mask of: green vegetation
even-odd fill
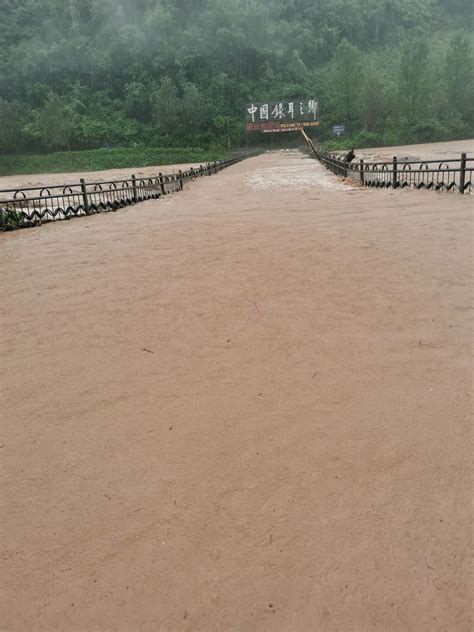
[[[14,209],[4,208],[0,208],[0,231],[8,230],[17,228],[21,226],[23,218],[21,214]]]
[[[317,135],[323,140],[331,138],[331,124],[344,123],[357,145],[429,141],[474,136],[473,21],[473,0],[256,0],[37,0],[3,0],[0,32],[0,152],[5,154],[118,147],[227,146],[229,137],[234,147],[249,142],[270,142],[269,137],[246,137],[243,120],[245,102],[310,97],[320,99],[323,123]]]
[[[228,158],[229,154],[223,149],[206,150],[198,148],[123,148],[119,149],[108,149],[58,152],[42,155],[0,155],[0,175],[73,172],[78,171],[84,172],[116,168],[132,168],[183,163],[203,163]]]

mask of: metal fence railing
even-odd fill
[[[411,188],[464,193],[472,193],[474,186],[473,176],[474,166],[474,157],[468,157],[464,152],[459,159],[433,160],[398,160],[396,156],[390,161],[369,162],[363,159],[349,163],[335,155],[310,146],[311,154],[331,171],[337,175],[358,180],[363,186],[379,188]]]
[[[199,177],[216,174],[221,170],[237,163],[246,158],[255,155],[259,152],[250,152],[243,154],[239,154],[229,159],[206,164],[199,167],[166,175],[161,173],[154,177],[138,178],[133,174],[129,179],[93,182],[87,182],[83,179],[76,183],[41,187],[33,187],[21,189],[0,190],[0,230],[8,230],[38,225],[42,223],[112,211],[144,201],[159,198],[183,189],[184,184]]]

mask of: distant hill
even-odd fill
[[[474,24],[472,0],[242,0],[38,0],[2,0],[0,30],[0,152],[4,154],[113,146],[206,146],[245,143],[243,109],[246,102],[311,96],[319,99],[322,109],[321,139],[331,138],[331,125],[342,122],[356,145],[377,145],[467,137],[474,135]]]

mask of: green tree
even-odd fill
[[[360,51],[346,39],[343,39],[337,48],[332,68],[332,100],[336,116],[345,122],[349,131],[353,132],[359,117],[360,99],[362,88],[364,82],[363,69]]]
[[[384,133],[385,132],[388,120],[392,112],[392,102],[387,90],[386,82],[378,74],[372,73],[366,77],[361,94],[361,102],[362,122],[368,131]]]
[[[180,124],[180,103],[177,89],[173,82],[169,77],[165,77],[162,81],[160,87],[153,96],[153,109],[156,120],[163,131],[171,138],[176,137]]]
[[[143,82],[134,81],[129,83],[125,84],[124,88],[125,94],[125,103],[127,114],[143,122],[148,120],[150,115],[150,98],[149,89]]]
[[[70,143],[74,130],[74,125],[70,111],[65,102],[61,97],[54,93],[50,93],[47,98],[44,107],[41,118],[42,129],[47,146],[56,149],[62,149],[66,148],[70,150]]]
[[[18,115],[14,107],[0,96],[0,151],[8,153],[12,153],[14,149],[22,143],[20,120]]]
[[[470,124],[474,123],[474,64],[470,42],[466,36],[458,33],[452,37],[446,57],[446,83],[447,87],[446,94],[449,111],[458,115]]]
[[[191,83],[187,83],[184,87],[183,96],[179,103],[178,110],[181,122],[180,126],[184,134],[183,141],[191,137],[196,136],[196,133],[204,129],[205,124],[209,122],[209,107],[204,96],[200,91],[197,86]]]
[[[430,89],[432,85],[431,68],[428,45],[425,40],[418,39],[414,41],[407,41],[402,48],[399,72],[399,83],[398,90],[400,114],[408,125],[413,125],[428,117],[430,113],[432,101],[432,93]]]

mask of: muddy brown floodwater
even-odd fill
[[[258,156],[186,187],[183,193],[111,213],[0,235],[1,385],[1,629],[11,631],[223,632],[228,631],[471,631],[472,576],[469,569],[470,523],[470,413],[472,284],[472,196],[419,191],[377,191],[345,186],[311,159],[290,151]]]

